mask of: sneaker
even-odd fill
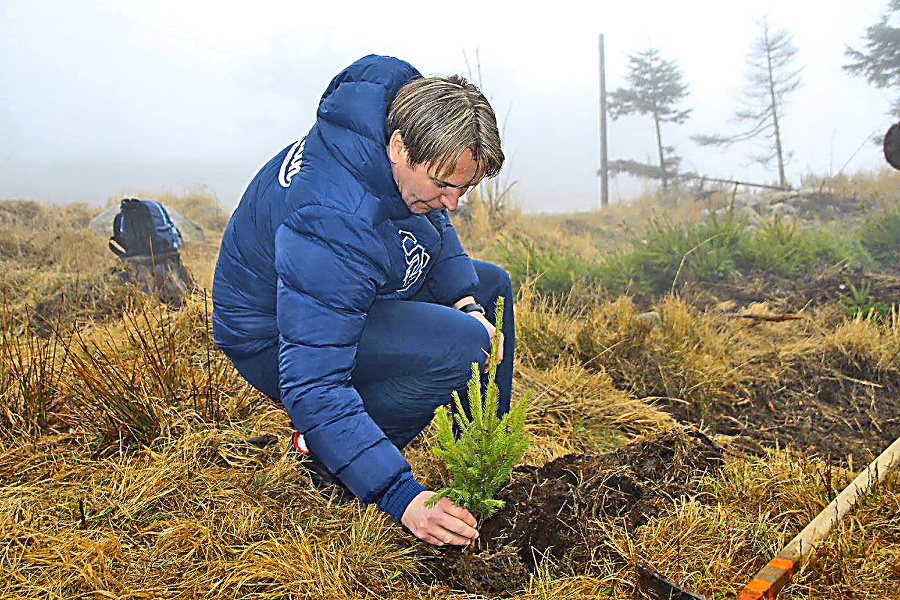
[[[321,461],[309,452],[302,440],[302,436],[296,431],[292,441],[292,445],[303,465],[307,470],[314,487],[328,501],[334,504],[344,505],[353,501],[357,498],[341,480],[331,473]]]

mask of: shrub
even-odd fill
[[[559,299],[567,295],[580,283],[589,287],[599,283],[602,270],[600,265],[587,260],[568,250],[561,249],[544,240],[538,240],[522,235],[516,235],[505,238],[495,246],[495,251],[499,258],[499,262],[507,269],[516,288],[528,281],[543,296]]]
[[[495,382],[498,349],[500,336],[496,334],[492,341],[486,389],[483,398],[478,363],[473,363],[468,389],[469,407],[472,417],[468,419],[458,392],[452,392],[455,409],[454,418],[460,432],[458,440],[454,435],[451,420],[445,407],[440,407],[436,413],[436,445],[432,449],[435,455],[445,461],[450,475],[450,482],[427,501],[427,506],[433,506],[440,498],[447,497],[454,503],[470,511],[477,519],[486,518],[503,506],[503,502],[493,498],[497,490],[508,480],[515,465],[523,456],[528,444],[524,431],[527,398],[515,403],[508,414],[498,417],[497,412],[499,390]],[[503,298],[497,300],[495,320],[497,331],[502,330]]]
[[[607,289],[614,293],[629,292],[663,294],[689,281],[713,281],[759,273],[766,273],[782,277],[797,277],[821,267],[843,262],[859,266],[868,266],[872,261],[866,249],[850,235],[835,231],[803,229],[777,218],[760,228],[751,228],[746,220],[729,213],[722,219],[714,217],[700,223],[674,224],[653,218],[643,238],[633,239],[631,248],[611,255],[605,262],[598,278]]]
[[[842,262],[859,266],[868,266],[871,262],[871,258],[867,251],[850,235],[835,230],[803,229],[777,218],[755,232],[748,239],[749,245],[747,249],[745,272],[768,272],[784,277],[795,277],[811,271],[823,265],[832,265]]]
[[[900,252],[900,205],[894,205],[879,213],[869,216],[857,232],[857,237],[862,245],[869,251],[874,259],[880,263],[894,265],[897,261],[897,257]]]
[[[735,273],[742,246],[746,245],[747,228],[745,222],[731,215],[723,219],[712,218],[697,224],[674,224],[655,217],[651,219],[644,238],[634,238],[630,249],[612,254],[603,267],[601,278],[605,287],[616,294],[624,291],[663,293],[688,279],[698,280],[720,279]]]

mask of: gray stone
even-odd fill
[[[735,195],[733,200],[734,204],[736,210],[741,207],[756,204],[757,198],[753,194],[745,193]]]
[[[794,215],[798,212],[798,208],[792,204],[790,204],[783,202],[779,202],[769,206],[769,212],[773,215],[786,216],[790,215]]]
[[[746,218],[752,223],[756,221],[759,217],[758,212],[751,206],[745,206],[740,209],[735,213],[740,217]]]
[[[774,191],[766,193],[766,197],[769,203],[783,203],[800,197],[800,191]]]
[[[655,311],[648,311],[636,315],[635,320],[644,325],[649,327],[653,327],[661,325],[662,321],[659,312]]]

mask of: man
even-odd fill
[[[392,57],[366,56],[335,76],[321,98],[316,122],[306,137],[278,153],[252,180],[224,233],[213,285],[213,320],[215,339],[241,373],[255,388],[282,402],[297,430],[298,450],[308,446],[314,471],[335,477],[363,502],[373,502],[422,540],[434,544],[467,544],[478,535],[473,515],[444,498],[430,509],[424,503],[434,494],[416,482],[400,450],[431,421],[436,407],[448,403],[454,389],[464,398],[473,361],[484,367],[492,335],[502,335],[502,360],[497,373],[501,414],[509,410],[514,344],[511,286],[505,270],[467,257],[448,218],[468,188],[498,173],[504,160],[495,115],[482,93],[459,77],[424,78],[410,65]],[[505,295],[504,332],[496,332],[491,322],[495,300]]]

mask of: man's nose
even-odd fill
[[[458,206],[460,198],[462,194],[462,190],[452,188],[447,190],[441,195],[440,202],[446,209],[452,212],[456,210]]]

